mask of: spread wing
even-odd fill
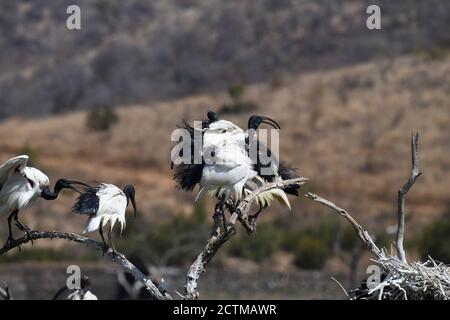
[[[194,161],[194,157],[201,157],[201,154],[194,155],[194,152],[201,152],[201,148],[195,148],[194,143],[194,136],[195,128],[190,126],[185,120],[182,125],[178,128],[182,128],[188,131],[191,137],[191,160],[189,164],[185,164],[183,163],[175,166],[172,162],[172,167],[175,171],[173,178],[177,184],[177,188],[182,190],[191,191],[200,181],[204,164],[205,163],[195,164]],[[203,126],[207,126],[204,123]]]
[[[95,215],[97,213],[99,206],[99,198],[97,195],[99,188],[85,187],[85,191],[81,193],[71,211],[81,214],[85,214],[91,216]]]
[[[20,173],[23,173],[24,168],[26,167],[29,159],[30,158],[26,155],[22,155],[17,157],[16,157],[9,160],[4,163],[0,168],[0,189],[5,183],[11,173],[12,172],[16,171]]]

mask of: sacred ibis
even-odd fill
[[[183,163],[175,166],[175,170],[174,179],[176,180],[178,188],[190,191],[198,184],[200,184],[200,191],[195,200],[200,199],[206,191],[216,194],[220,198],[226,198],[230,195],[234,195],[235,198],[240,199],[243,185],[256,174],[251,168],[250,160],[242,151],[245,147],[245,135],[243,130],[231,122],[226,120],[221,120],[215,112],[210,111],[207,115],[209,119],[202,121],[202,128],[195,128],[191,126],[185,121],[181,127],[189,132],[190,138],[191,156],[190,163]],[[199,135],[202,138],[200,146],[195,139]],[[195,163],[195,160],[200,153],[200,163]],[[195,134],[195,130],[201,130],[201,135]]]
[[[248,129],[246,132],[246,151],[252,159],[253,169],[258,173],[257,178],[246,184],[246,192],[251,192],[261,186],[261,180],[263,183],[272,182],[278,179],[287,180],[297,178],[296,170],[285,162],[279,161],[269,148],[256,138],[256,132],[261,124],[265,123],[274,127],[275,129],[280,130],[281,128],[275,120],[267,117],[256,115],[252,115],[248,121]],[[269,206],[273,198],[277,198],[279,202],[290,209],[290,204],[285,193],[298,196],[299,185],[295,185],[287,187],[283,190],[277,189],[273,189],[260,193],[256,200],[260,207],[258,211],[254,216],[256,217],[265,207]],[[255,149],[256,153],[250,151]]]
[[[240,127],[227,120],[220,120],[217,114],[213,113],[215,119],[202,126],[203,142],[201,151],[203,162],[199,164],[185,164],[176,166],[174,177],[177,183],[177,187],[188,191],[192,190],[196,184],[200,184],[200,193],[196,196],[198,200],[206,191],[219,197],[223,196],[234,195],[238,201],[242,195],[242,187],[245,186],[244,190],[246,194],[254,190],[263,183],[272,182],[279,177],[284,180],[297,177],[294,170],[283,162],[279,163],[277,158],[273,156],[271,150],[258,141],[255,134],[260,125],[264,123],[272,126],[276,129],[280,130],[279,124],[271,118],[257,115],[251,116],[248,121],[248,129],[245,133]],[[257,200],[261,207],[267,207],[274,197],[290,209],[290,205],[284,190],[273,189],[258,195]],[[294,186],[285,189],[287,193],[298,195],[298,187]],[[212,155],[215,161],[211,164],[204,163],[206,155]],[[256,143],[256,159],[252,159],[253,155],[250,151],[252,143]],[[185,127],[191,134],[192,142],[194,138],[194,129],[185,123]],[[271,170],[264,170],[269,166]],[[194,141],[191,148],[194,149]]]
[[[47,200],[52,200],[56,199],[60,191],[64,188],[71,188],[64,179],[58,180],[55,186],[55,191],[51,192],[49,187],[50,185],[49,178],[42,172],[35,168],[27,166],[29,158],[27,155],[21,155],[5,162],[0,168],[0,213],[9,213],[8,223],[9,234],[5,246],[13,241],[11,222],[14,219],[18,228],[26,234],[30,239],[30,229],[18,219],[19,210],[23,209],[31,205],[37,198],[41,197]]]
[[[74,181],[68,181],[69,185],[73,187],[73,184],[82,186],[84,189],[78,197],[76,202],[73,207],[73,211],[76,213],[89,216],[88,221],[83,233],[92,232],[98,230],[104,245],[103,250],[105,254],[108,249],[103,233],[103,227],[110,223],[108,234],[108,238],[114,255],[116,251],[112,238],[112,231],[117,221],[120,225],[121,233],[126,225],[125,215],[127,206],[131,202],[134,212],[134,218],[137,214],[137,210],[135,196],[135,188],[131,185],[125,186],[123,190],[112,184],[102,183],[94,187],[82,182]]]

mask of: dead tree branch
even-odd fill
[[[70,233],[51,231],[53,232],[43,231],[30,231],[30,237],[25,236],[16,240],[0,249],[0,255],[1,255],[32,240],[45,239],[62,239],[82,244],[88,247],[101,251],[103,250],[103,244],[94,240],[83,237],[76,234]],[[119,253],[114,254],[110,247],[106,253],[110,258],[121,266],[125,270],[132,274],[138,282],[139,281],[149,291],[154,299],[159,300],[172,300],[171,296],[167,294],[163,295],[150,279],[149,279],[124,256],[123,254]]]
[[[381,268],[384,276],[382,281],[378,283],[371,283],[367,282],[359,288],[349,291],[350,299],[359,300],[371,300],[375,299],[382,300],[405,300],[409,299],[418,300],[430,299],[441,300],[446,300],[450,299],[450,269],[443,263],[436,263],[431,257],[424,263],[417,262],[409,263],[406,260],[405,253],[403,248],[405,196],[420,174],[418,166],[418,133],[412,135],[411,143],[412,155],[412,166],[410,178],[403,187],[399,190],[398,205],[398,225],[396,246],[397,248],[397,256],[389,255],[384,248],[380,250],[375,244],[368,233],[349,213],[330,202],[312,193],[304,195],[308,198],[334,210],[349,221],[353,226],[362,242],[367,245],[377,258],[374,262],[378,264]]]
[[[189,300],[195,300],[199,298],[199,294],[197,290],[199,277],[205,272],[207,266],[218,251],[236,232],[234,226],[238,219],[249,233],[254,233],[256,230],[256,221],[250,221],[249,217],[249,213],[252,203],[260,193],[269,190],[276,188],[284,189],[290,186],[297,185],[301,186],[306,183],[309,179],[300,176],[300,178],[278,181],[264,185],[256,190],[239,202],[236,208],[232,208],[232,206],[227,206],[232,215],[227,224],[225,221],[225,213],[224,207],[219,204],[216,205],[215,212],[213,217],[214,221],[211,236],[202,251],[191,266],[188,272],[185,288],[185,295],[183,298]]]
[[[411,161],[412,163],[410,176],[407,182],[402,186],[398,192],[398,224],[396,238],[396,249],[398,258],[402,261],[406,263],[406,256],[403,245],[404,234],[405,212],[405,199],[406,195],[410,189],[414,184],[416,180],[421,174],[419,170],[418,157],[418,133],[414,133],[411,137]]]

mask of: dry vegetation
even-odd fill
[[[117,106],[154,100],[188,96],[198,92],[225,91],[230,83],[276,83],[281,75],[332,69],[369,61],[381,56],[391,58],[410,52],[449,45],[448,27],[450,4],[447,0],[406,0],[400,1],[380,0],[340,1],[318,0],[265,0],[251,1],[229,0],[151,0],[77,0],[82,10],[82,32],[68,32],[65,26],[66,7],[74,2],[70,0],[48,1],[44,0],[22,1],[7,0],[0,11],[0,29],[7,30],[0,39],[0,106],[0,118],[17,114],[35,116],[57,114],[82,108],[101,106]],[[367,5],[378,3],[383,9],[383,32],[371,32],[365,28]],[[441,56],[438,49],[433,55]]]
[[[422,55],[411,55],[392,60],[385,59],[332,71],[312,73],[293,77],[284,77],[276,87],[267,84],[255,85],[247,88],[246,96],[258,105],[257,113],[268,115],[278,120],[282,126],[281,158],[296,165],[300,173],[313,179],[310,188],[338,201],[351,211],[359,213],[358,219],[370,227],[383,228],[395,223],[395,199],[396,191],[408,173],[408,163],[402,160],[408,157],[408,140],[410,131],[417,130],[421,135],[422,168],[425,173],[421,181],[411,193],[408,205],[407,235],[414,234],[446,210],[450,199],[449,189],[450,115],[448,105],[450,98],[450,60],[445,58],[436,60]],[[174,190],[169,163],[170,134],[183,117],[189,120],[203,117],[206,110],[217,108],[228,100],[227,94],[203,95],[176,100],[118,109],[120,121],[110,131],[97,133],[86,129],[84,112],[35,120],[11,119],[0,123],[0,140],[1,160],[25,151],[31,154],[38,165],[50,174],[53,181],[60,176],[75,177],[89,181],[108,181],[122,185],[131,181],[137,188],[141,211],[149,221],[160,221],[175,213],[190,214],[194,195]],[[70,231],[78,231],[83,221],[69,213],[72,196],[65,196],[62,201],[49,205],[41,201],[25,217],[34,227],[61,228]],[[295,200],[293,218],[301,225],[318,219],[318,210],[303,200]],[[245,127],[247,113],[228,117]],[[278,207],[274,207],[266,217],[290,214]],[[66,221],[73,221],[70,228]]]

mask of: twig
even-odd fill
[[[407,182],[402,186],[398,192],[398,224],[396,238],[396,245],[397,255],[402,262],[407,262],[405,253],[403,245],[404,234],[405,212],[405,199],[406,195],[417,179],[421,174],[419,170],[418,157],[418,133],[414,133],[411,137],[411,161],[412,163],[410,176]]]
[[[19,246],[27,243],[31,240],[46,239],[63,239],[79,243],[91,248],[102,251],[104,246],[103,244],[94,240],[83,237],[76,234],[70,233],[51,231],[53,232],[43,231],[30,231],[30,237],[25,236],[16,240],[0,249],[0,255],[1,255]],[[110,247],[106,254],[116,262],[125,270],[132,274],[138,282],[139,281],[148,290],[154,299],[159,300],[172,300],[171,296],[168,294],[163,295],[150,279],[149,279],[137,268],[122,254],[116,252],[115,255]]]
[[[271,183],[266,184],[252,192],[252,193],[242,200],[234,211],[230,219],[230,223],[234,225],[238,219],[244,227],[248,233],[254,233],[256,230],[256,226],[255,221],[251,222],[248,214],[250,210],[252,204],[260,193],[273,189],[284,189],[294,185],[302,186],[311,179],[304,177],[297,178],[278,181]]]
[[[336,278],[332,277],[331,278],[342,290],[347,297],[349,297],[349,295],[346,290],[343,286]]]
[[[214,218],[213,230],[210,238],[203,249],[189,269],[187,276],[187,279],[185,287],[185,293],[184,299],[191,300],[195,300],[199,298],[199,294],[197,290],[198,285],[198,281],[202,273],[205,271],[208,264],[223,244],[229,240],[235,233],[233,225],[228,228],[223,228],[223,221],[224,217],[223,206],[217,205],[213,218]]]
[[[309,192],[304,196],[327,207],[335,211],[339,214],[345,218],[351,223],[355,230],[358,236],[364,244],[366,244],[370,250],[374,253],[374,255],[381,259],[382,255],[381,251],[374,242],[370,235],[348,212],[341,208],[337,206],[333,203],[313,193]]]

